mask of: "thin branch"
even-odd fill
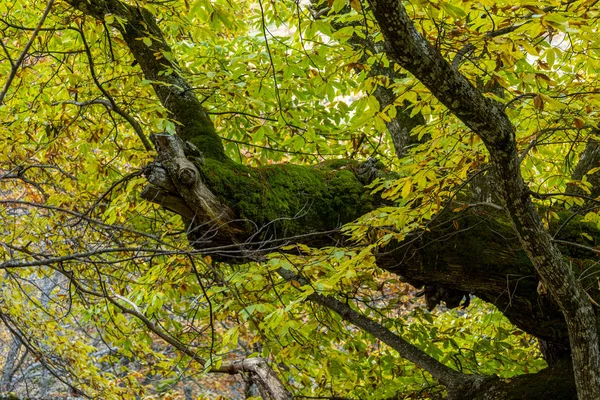
[[[521,17],[526,20],[500,29],[495,29],[485,34],[484,37],[491,38],[501,36],[512,32],[516,30],[522,26],[529,23],[533,21],[532,17],[533,18],[537,14],[533,13],[533,12]],[[542,11],[545,13],[551,12],[558,7],[553,6],[543,7]],[[490,16],[490,20],[493,22]]]
[[[142,168],[141,170],[133,172],[114,182],[111,185],[93,204],[88,210],[83,213],[83,216],[89,215],[96,206],[104,199],[118,186],[136,177],[143,175],[145,171]]]
[[[583,249],[593,252],[597,254],[600,254],[600,249],[598,249],[593,247],[587,246],[574,242],[555,239],[552,241],[555,243],[566,245]]]
[[[0,44],[3,49],[8,60],[10,62],[11,68],[15,68],[15,64],[3,40],[0,40]]]
[[[531,20],[526,20],[526,21],[512,25],[499,29],[488,32],[483,37],[490,38],[501,36],[512,32],[516,30],[522,26],[531,22],[533,21]]]
[[[147,151],[152,151],[153,148],[150,142],[147,138],[141,126],[130,114],[126,112],[115,103],[105,99],[100,98],[98,99],[90,100],[81,102],[70,100],[58,102],[53,102],[52,105],[65,104],[75,105],[81,107],[85,107],[91,105],[98,104],[102,105],[107,109],[116,113],[125,119],[132,127],[142,142],[144,146]]]
[[[558,193],[542,193],[534,192],[530,190],[529,193],[532,197],[539,199],[545,199],[551,197],[563,196],[581,198],[591,202],[594,202],[600,204],[600,200],[597,199],[593,197],[579,194],[575,193],[557,192]]]
[[[85,52],[87,56],[90,69],[90,73],[95,84],[102,93],[109,101],[110,107],[108,107],[105,103],[99,102],[101,104],[120,115],[131,125],[143,144],[145,149],[149,152],[152,151],[153,147],[149,140],[144,133],[139,123],[130,115],[118,106],[116,102],[108,92],[104,88],[98,79],[95,70],[94,62],[89,45],[88,44],[82,28],[79,32],[84,46]]]
[[[25,47],[21,53],[18,59],[13,64],[10,72],[6,82],[3,89],[0,93],[0,105],[2,105],[4,99],[18,71],[35,39],[42,28],[42,26],[52,7],[54,0],[49,0],[42,16]]]
[[[482,378],[474,374],[470,376],[455,370],[441,363],[420,349],[413,345],[375,321],[370,319],[351,308],[347,305],[330,296],[326,296],[315,292],[307,296],[307,299],[323,306],[337,313],[345,320],[353,324],[367,332],[396,350],[400,355],[428,372],[435,378],[443,384],[452,387]],[[303,286],[308,284],[307,280],[287,269],[279,268],[277,271],[285,280],[290,281],[294,280],[298,282]]]
[[[143,314],[135,304],[128,299],[125,298],[116,294],[113,294],[116,298],[128,304],[134,308],[132,309],[125,307],[114,298],[106,294],[96,292],[83,288],[72,276],[68,276],[77,290],[83,293],[106,299],[123,313],[131,315],[143,322],[146,327],[166,342],[168,343],[184,354],[185,354],[203,366],[206,364],[206,360],[200,357],[186,345],[158,327]]]

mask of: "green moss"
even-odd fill
[[[437,219],[437,224],[424,234],[423,243],[427,243],[426,260],[424,264],[426,268],[437,269],[446,265],[463,265],[466,270],[475,273],[479,270],[494,271],[504,274],[511,274],[518,276],[530,274],[531,264],[526,254],[522,249],[509,220],[503,212],[486,209],[470,209],[457,213],[452,211],[452,207],[448,207]],[[448,241],[452,242],[453,251],[447,252]]]
[[[202,153],[205,157],[215,158],[216,160],[225,161],[226,157],[222,143],[219,137],[215,135],[207,134],[201,131],[199,135],[197,130],[196,135],[187,139],[183,140],[187,140],[193,144],[199,149],[201,149]]]
[[[204,180],[208,187],[237,213],[239,217],[246,220],[246,225],[249,230],[261,229],[265,236],[281,237],[302,234],[313,231],[323,231],[332,229],[357,218],[373,208],[373,199],[358,180],[350,169],[337,169],[343,164],[335,163],[334,167],[321,165],[314,167],[282,164],[258,168],[250,168],[228,161],[222,162],[208,158],[201,168]]]
[[[179,137],[194,144],[202,153],[207,158],[213,158],[223,162],[227,159],[221,139],[216,132],[214,125],[207,113],[197,99],[183,96],[170,96],[166,102],[166,107],[173,113],[172,117],[180,123],[177,128],[177,133]],[[176,83],[177,77],[171,77]]]
[[[188,141],[195,145],[202,153],[207,158],[213,158],[220,161],[224,161],[227,159],[221,139],[216,133],[214,127],[210,121],[206,124],[198,121],[194,121],[178,129],[178,134],[183,140]]]
[[[340,170],[333,174],[328,182],[331,192],[335,194],[332,199],[332,205],[334,210],[338,210],[341,220],[348,221],[355,218],[364,212],[363,201],[365,190],[362,184],[359,183],[355,175],[349,170]]]

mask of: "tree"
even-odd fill
[[[6,84],[2,93],[5,131],[2,181],[8,198],[0,201],[7,222],[2,267],[6,272],[1,318],[8,330],[58,379],[86,394],[134,395],[156,378],[159,392],[199,371],[248,374],[247,386],[257,385],[263,397],[288,398],[295,389],[311,395],[311,387],[352,394],[346,383],[328,384],[331,377],[364,379],[370,364],[346,372],[337,358],[318,357],[336,348],[345,358],[356,352],[369,364],[374,337],[441,383],[449,399],[600,398],[597,267],[599,154],[596,123],[595,3],[577,1],[514,5],[509,3],[423,2],[409,6],[390,0],[265,4],[248,2],[232,7],[226,2],[142,2],[66,0],[62,3],[47,2],[42,19],[36,4],[2,4]],[[401,301],[396,278],[420,288],[430,309],[443,302],[452,309],[474,296],[497,307],[520,332],[502,325],[495,339],[524,332],[538,339],[547,367],[536,373],[525,373],[534,363],[501,378],[476,360],[468,374],[455,337],[445,353],[421,338],[417,327],[403,328],[404,318],[389,313]],[[379,353],[382,386],[404,374],[414,380],[409,369],[396,372],[387,346]],[[47,301],[31,299],[42,278],[57,282]],[[371,394],[391,396],[402,388],[388,385]],[[315,376],[307,378],[292,371],[317,365]],[[94,365],[87,362],[94,349],[106,349]],[[312,330],[334,343],[328,351]],[[228,355],[240,343],[246,352]],[[273,354],[273,342],[281,346],[281,355]],[[136,360],[135,367],[124,366],[124,359]],[[257,354],[278,361],[267,365]],[[64,341],[66,331],[78,340]]]

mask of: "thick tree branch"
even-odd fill
[[[457,388],[464,388],[465,385],[472,385],[474,382],[482,379],[482,377],[473,375],[467,375],[446,366],[430,356],[418,348],[376,322],[368,318],[351,308],[347,305],[330,296],[322,295],[318,293],[313,293],[307,296],[307,299],[312,301],[338,313],[343,319],[357,326],[388,345],[395,350],[404,358],[414,363],[428,372],[435,378],[450,389]],[[303,277],[299,276],[291,271],[280,267],[277,271],[283,278],[289,281],[294,280],[303,285],[309,284]]]
[[[185,144],[178,136],[164,135],[154,135],[153,138],[159,154],[158,160],[160,164],[164,166],[171,177],[174,188],[183,198],[188,206],[192,209],[197,217],[201,219],[202,224],[213,221],[224,230],[228,229],[228,224],[233,220],[234,216],[233,212],[214,195],[207,187],[201,179],[200,172],[194,163],[187,158],[184,149]],[[197,163],[201,164],[203,161],[200,159]],[[198,152],[198,157],[202,156]]]
[[[567,193],[575,195],[586,195],[589,197],[581,207],[575,207],[579,210],[588,210],[591,208],[598,208],[598,202],[591,200],[600,197],[600,171],[593,172],[592,174],[588,174],[592,169],[600,167],[600,145],[597,141],[592,139],[587,144],[583,152],[581,153],[579,161],[574,170],[572,175],[572,179],[577,180],[582,180],[587,174],[587,180],[591,185],[590,192],[589,194],[580,187],[576,185],[570,185],[568,188]]]
[[[581,400],[600,399],[600,351],[595,312],[585,292],[545,229],[532,203],[520,173],[514,127],[503,110],[502,105],[482,95],[470,82],[448,63],[434,47],[429,44],[417,30],[400,2],[393,0],[369,0],[374,14],[385,37],[390,55],[425,85],[445,106],[482,139],[490,154],[491,162],[499,184],[499,192],[523,247],[548,291],[559,305],[566,318],[570,339],[578,392]]]
[[[600,166],[600,145],[596,140],[591,140],[587,143],[586,147],[580,156],[579,162],[575,168],[572,175],[572,179],[580,180],[591,170]]]
[[[179,123],[176,128],[178,134],[183,140],[190,141],[200,149],[206,156],[220,160],[227,159],[220,139],[209,116],[189,84],[183,77],[177,64],[172,61],[172,50],[165,40],[154,15],[144,8],[128,5],[116,0],[101,0],[90,2],[83,0],[65,0],[77,9],[95,18],[104,21],[106,14],[112,14],[121,20],[112,24],[121,34],[142,70],[146,79],[152,82],[153,87],[159,99],[165,108],[170,112],[170,116]],[[150,39],[152,44],[148,45],[143,39]]]
[[[250,358],[238,361],[228,365],[223,366],[217,370],[211,372],[220,372],[234,374],[243,372],[250,373],[252,378],[258,383],[261,393],[264,393],[263,398],[275,400],[290,400],[295,397],[285,387],[275,372],[263,358],[258,357],[256,358]]]

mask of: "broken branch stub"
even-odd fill
[[[158,152],[157,161],[165,168],[172,183],[177,192],[185,201],[191,210],[195,213],[195,217],[202,223],[212,222],[226,229],[231,229],[228,225],[234,218],[234,213],[228,206],[222,203],[200,179],[200,173],[194,163],[187,159],[184,150],[184,143],[179,137],[171,135],[161,134],[153,135],[153,139]]]
[[[214,372],[222,372],[232,374],[243,372],[250,373],[253,377],[266,397],[272,400],[289,400],[293,399],[293,396],[285,387],[275,371],[269,366],[265,359],[259,357],[255,358],[250,358],[238,361],[230,365],[221,368]]]

